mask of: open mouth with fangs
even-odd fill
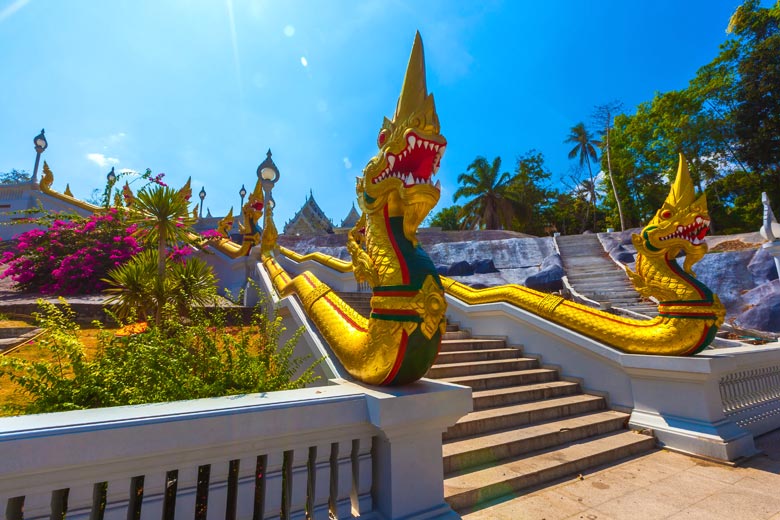
[[[672,239],[679,238],[686,240],[694,245],[699,245],[703,242],[706,235],[709,230],[710,221],[700,216],[697,216],[694,221],[686,226],[678,226],[675,232],[659,239],[660,241],[664,241]]]
[[[424,184],[431,185],[440,191],[440,184],[438,180],[433,185],[432,176],[438,171],[441,159],[446,147],[446,143],[441,143],[423,138],[410,131],[406,137],[406,146],[400,153],[394,154],[389,151],[385,153],[387,166],[379,175],[372,179],[372,184],[377,184],[389,178],[396,178],[402,181],[406,188]]]

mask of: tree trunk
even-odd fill
[[[165,279],[166,273],[167,240],[166,229],[163,225],[160,225],[158,231],[158,259],[157,272],[158,282],[157,306],[155,314],[155,322],[158,327],[161,325],[162,319],[162,312],[164,304]]]
[[[619,214],[620,223],[621,227],[621,231],[625,231],[625,224],[621,201],[618,195],[611,166],[610,147],[609,139],[610,133],[610,125],[608,121],[606,131],[606,147],[608,170],[609,175]]]

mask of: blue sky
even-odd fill
[[[516,157],[533,148],[543,152],[554,181],[569,176],[572,163],[565,157],[570,146],[563,143],[571,126],[590,119],[594,106],[619,99],[629,110],[655,93],[684,88],[697,70],[715,56],[738,0],[549,1],[329,0],[110,0],[0,0],[0,173],[14,168],[32,171],[35,157],[32,139],[43,126],[50,146],[44,155],[55,174],[55,189],[62,191],[68,181],[75,196],[87,199],[94,188],[103,188],[109,168],[162,171],[170,183],[179,186],[191,175],[194,190],[207,189],[206,205],[216,217],[239,205],[238,192],[243,182],[250,191],[256,180],[256,169],[270,147],[282,176],[274,191],[276,223],[281,227],[301,206],[311,188],[322,209],[338,225],[354,201],[354,181],[376,150],[376,137],[384,116],[392,116],[415,31],[419,29],[425,46],[429,90],[434,93],[442,130],[449,143],[439,174],[442,184],[441,207],[451,204],[458,176],[476,156],[501,157],[506,170],[513,170]]]

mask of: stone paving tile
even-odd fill
[[[600,511],[594,509],[590,509],[583,512],[570,517],[564,520],[619,520],[611,517]]]
[[[707,477],[708,478],[721,481],[727,483],[732,484],[748,476],[746,468],[742,467],[732,467],[704,460],[696,460],[696,465],[685,471],[695,474]]]
[[[579,501],[589,507],[595,507],[603,503],[636,490],[640,488],[640,485],[636,483],[636,479],[628,480],[622,474],[611,472],[608,470],[596,473],[584,475],[582,480],[576,480],[571,483],[556,487],[562,494],[567,495]]]
[[[709,512],[711,516],[718,515],[733,519],[744,519],[757,520],[768,519],[780,512],[780,494],[774,497],[741,489],[730,488],[710,496],[696,504],[694,508]]]
[[[612,500],[599,504],[597,509],[614,518],[622,519],[635,518],[640,518],[643,520],[660,520],[668,517],[680,511],[678,506],[669,502],[653,493],[647,493],[645,489],[638,490],[618,497]]]
[[[609,520],[667,518],[677,520],[780,520],[780,461],[770,458],[776,453],[772,449],[780,447],[780,432],[775,432],[775,436],[769,440],[757,439],[770,447],[767,453],[750,459],[742,467],[730,467],[672,452],[659,450],[575,479],[517,497],[463,517],[467,520],[513,519],[550,520]]]
[[[469,520],[563,520],[588,509],[580,502],[553,490],[537,492],[522,501],[512,500],[486,508],[468,516]]]

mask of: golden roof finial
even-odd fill
[[[427,92],[426,77],[423,46],[419,31],[416,33],[413,46],[405,75],[404,81],[394,117],[394,121],[398,122],[403,120],[422,107],[427,96]]]
[[[681,152],[679,155],[679,162],[677,175],[673,183],[669,194],[666,199],[665,203],[674,208],[681,208],[689,206],[694,202],[695,198],[694,186],[690,176],[686,160]]]
[[[69,197],[73,197],[73,195],[70,189],[69,184],[70,183],[67,183],[64,191],[63,194],[69,196]]]
[[[49,167],[46,161],[44,161],[43,166],[43,174],[39,183],[41,190],[45,192],[50,191],[54,180],[53,173]]]

